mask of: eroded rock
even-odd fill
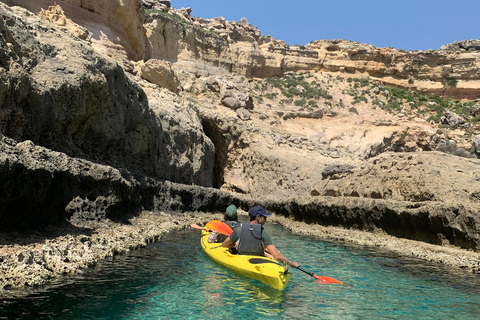
[[[154,59],[149,60],[145,62],[141,61],[137,63],[136,70],[138,75],[150,82],[159,86],[167,89],[173,92],[179,92],[180,82],[173,68],[171,63],[167,61]]]
[[[444,113],[444,117],[442,117],[441,122],[452,127],[453,128],[455,128],[465,123],[466,122],[463,118],[451,111],[447,109],[446,109]]]

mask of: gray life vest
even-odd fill
[[[233,229],[237,227],[243,225],[240,222],[236,221],[225,221],[225,225],[226,224]]]
[[[246,223],[241,225],[241,233],[238,246],[238,254],[252,255],[256,255],[263,256],[264,254],[264,244],[262,240],[262,234],[263,226],[260,224],[252,224]]]
[[[218,233],[216,233],[216,237],[214,241],[213,242],[213,237],[211,242],[209,239],[209,243],[214,242],[218,242],[220,243],[224,241],[227,237],[228,236]],[[239,227],[243,224],[237,221],[225,221],[224,223],[228,225],[228,226],[232,228],[232,230],[236,228],[237,227]]]

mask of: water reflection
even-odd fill
[[[282,314],[284,310],[282,306],[286,299],[286,292],[277,290],[262,284],[259,282],[242,277],[230,271],[224,269],[216,265],[212,262],[208,261],[209,268],[202,282],[202,292],[205,300],[203,309],[206,314],[208,309],[211,312],[215,311],[223,313],[225,307],[232,306],[236,306],[237,311],[243,309],[243,306],[248,306],[250,314],[252,312],[263,315]],[[211,317],[215,314],[207,314]]]

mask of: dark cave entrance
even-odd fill
[[[203,119],[202,122],[203,129],[206,135],[210,138],[214,145],[215,149],[214,177],[214,187],[219,189],[224,183],[224,169],[227,163],[228,141],[218,126],[213,120],[209,119]]]

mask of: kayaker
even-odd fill
[[[241,224],[237,219],[237,208],[235,205],[231,204],[226,209],[226,211],[224,217],[224,223],[231,227],[233,229],[237,228],[236,227],[241,225]],[[226,236],[218,233],[216,231],[212,231],[208,239],[209,244],[210,243],[215,242],[223,242],[226,238]]]
[[[249,210],[250,222],[249,224],[245,223],[240,227],[234,229],[232,234],[222,243],[223,247],[231,248],[236,247],[239,254],[255,255],[264,256],[265,251],[278,261],[283,263],[285,262],[296,269],[299,265],[296,261],[292,262],[283,255],[280,252],[273,243],[270,235],[264,230],[263,226],[266,222],[267,217],[273,215],[266,211],[260,206],[254,206]]]

